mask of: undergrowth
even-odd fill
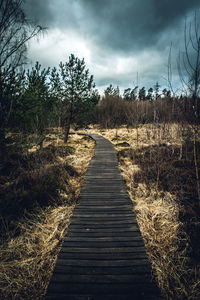
[[[75,135],[69,137],[69,142],[66,146],[61,139],[62,136],[60,132],[51,131],[46,137],[43,149],[38,149],[37,145],[33,143],[33,147],[28,147],[31,137],[25,137],[15,134],[9,134],[9,142],[7,146],[7,160],[2,171],[0,179],[0,205],[1,213],[0,220],[1,224],[0,253],[0,299],[42,299],[46,291],[63,238],[66,231],[81,188],[82,181],[89,162],[93,154],[94,142],[87,137]]]
[[[96,129],[91,131],[95,131],[106,137],[114,144],[118,154],[119,166],[127,185],[130,197],[133,201],[133,205],[141,232],[143,237],[148,255],[152,265],[153,275],[156,280],[164,298],[172,300],[185,299],[195,300],[199,299],[200,291],[200,205],[198,197],[198,190],[196,176],[194,153],[193,132],[191,127],[185,124],[146,124],[132,129],[122,128],[110,130]],[[200,136],[196,135],[197,140],[195,145],[197,165],[200,166],[200,149],[199,145]]]

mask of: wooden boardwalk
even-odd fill
[[[159,291],[151,279],[151,268],[147,258],[143,242],[132,207],[124,182],[119,171],[116,153],[112,145],[109,141],[98,135],[90,135],[96,140],[96,147],[95,154],[87,170],[85,182],[82,188],[80,196],[80,202],[75,209],[71,222],[60,253],[55,268],[45,299],[90,300],[108,300],[143,299],[147,300],[156,299],[160,299]]]

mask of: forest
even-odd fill
[[[77,135],[81,133],[97,133],[109,139],[115,146],[120,170],[125,181],[152,266],[153,273],[164,299],[199,299],[200,291],[200,135],[200,30],[197,17],[185,27],[185,48],[178,58],[179,79],[184,88],[178,93],[174,92],[171,82],[171,58],[169,52],[168,67],[168,83],[165,88],[160,86],[159,80],[150,88],[136,86],[120,91],[120,87],[109,84],[102,95],[95,86],[95,78],[91,75],[84,59],[71,54],[65,61],[52,68],[45,68],[37,61],[32,68],[27,65],[27,57],[28,41],[36,37],[42,38],[42,34],[46,29],[29,21],[24,13],[21,0],[0,0],[0,230],[0,299],[42,299],[45,294],[64,236],[70,223],[70,218],[76,205],[87,168],[95,150],[95,142],[88,136]]]

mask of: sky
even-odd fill
[[[132,88],[136,86],[149,88],[154,86],[157,80],[162,87],[168,87],[167,76],[169,51],[172,44],[172,82],[175,88],[177,88],[180,80],[178,74],[176,61],[178,52],[183,50],[184,44],[184,28],[185,20],[189,20],[196,10],[200,9],[200,0],[99,0],[26,0],[25,9],[28,18],[47,28],[43,35],[39,39],[31,40],[29,47],[29,58],[30,64],[34,65],[36,61],[39,61],[43,67],[58,67],[59,63],[67,61],[72,52],[81,59],[84,58],[91,75],[94,75],[94,80],[99,91],[103,92],[105,88],[111,84],[119,87],[122,95],[125,88]]]

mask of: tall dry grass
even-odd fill
[[[44,143],[44,149],[39,154],[39,162],[37,163],[38,155],[34,156],[38,150],[36,145],[28,151],[33,153],[34,160],[30,170],[20,165],[20,172],[25,172],[30,175],[29,172],[37,174],[42,174],[48,178],[49,170],[56,165],[56,175],[52,178],[59,180],[62,175],[67,175],[67,179],[64,180],[57,194],[58,199],[54,198],[54,194],[47,195],[47,198],[52,200],[44,205],[36,205],[30,209],[25,208],[22,214],[18,217],[13,215],[9,217],[8,212],[2,217],[1,222],[0,257],[0,299],[10,300],[11,299],[42,299],[45,294],[56,260],[64,236],[67,230],[81,187],[88,164],[93,154],[94,146],[94,142],[89,138],[76,135],[70,136],[69,142],[66,148],[59,136],[54,134],[50,134]],[[5,178],[11,180],[10,187],[15,179],[23,183],[19,173],[17,178],[13,179],[13,172],[5,175],[1,179],[1,186],[7,189]],[[37,181],[38,191],[38,195],[43,192],[41,188],[47,188],[51,182],[42,181],[42,177]],[[26,193],[31,192],[26,186]],[[72,152],[65,151],[71,147]],[[47,187],[40,186],[46,182]],[[35,178],[30,176],[30,181]],[[25,162],[23,166],[28,166]],[[32,164],[29,160],[28,165]],[[20,197],[21,190],[18,192]],[[15,185],[16,189],[19,186]]]
[[[147,124],[131,129],[123,128],[108,130],[98,129],[98,127],[91,130],[101,134],[113,143],[117,151],[119,162],[119,167],[126,182],[130,197],[133,202],[133,208],[137,218],[141,233],[143,237],[148,255],[152,265],[153,275],[157,282],[161,290],[164,299],[187,299],[196,300],[200,298],[200,240],[199,236],[200,228],[200,213],[195,175],[195,169],[193,153],[193,138],[191,132],[191,127],[182,124]],[[200,158],[198,155],[198,165],[200,162]]]

